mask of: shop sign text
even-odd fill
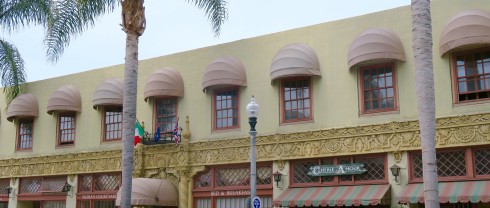
[[[82,194],[81,199],[116,199],[116,194],[99,194],[95,195],[83,195]]]
[[[251,195],[250,190],[229,190],[225,191],[211,191],[211,196],[236,196]]]
[[[307,174],[310,176],[329,176],[344,175],[348,175],[361,174],[367,171],[364,167],[364,164],[356,163],[351,163],[353,164],[332,165],[325,165],[313,166],[308,169],[310,170]]]

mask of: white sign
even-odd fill
[[[257,196],[255,196],[251,202],[252,204],[252,208],[261,208],[261,203],[262,205],[261,199]]]

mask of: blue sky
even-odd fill
[[[229,19],[223,26],[220,37],[215,37],[203,12],[184,0],[145,0],[147,27],[142,37],[140,37],[139,58],[141,60],[218,44],[277,32],[365,14],[408,5],[410,4],[410,0],[344,0],[340,1],[324,0],[228,0]],[[45,47],[42,43],[44,33],[41,27],[26,28],[11,34],[2,33],[2,37],[18,47],[25,62],[29,82],[120,64],[124,63],[125,45],[125,35],[120,26],[120,7],[114,12],[100,18],[95,27],[90,28],[81,35],[73,39],[58,62],[54,64],[48,62],[45,56]]]

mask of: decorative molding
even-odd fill
[[[381,124],[329,129],[281,134],[266,135],[257,137],[257,161],[276,161],[306,158],[387,152],[399,152],[420,149],[420,142],[418,121],[404,121],[402,122],[391,122]],[[180,173],[173,171],[178,167],[189,167],[186,174],[191,177],[206,166],[249,162],[249,136],[243,138],[197,142],[192,142],[187,145],[157,145],[137,147],[134,161],[135,174],[139,177],[156,177],[169,179],[177,186]],[[0,178],[55,175],[63,175],[121,171],[121,150],[105,151],[21,158],[13,158],[0,160]],[[479,145],[490,145],[490,113],[437,118],[436,140],[438,148]]]
[[[284,134],[267,135],[257,137],[257,161],[287,160],[294,159],[346,155],[415,150],[420,148],[419,126],[418,121],[391,122],[373,125],[340,128]],[[490,144],[490,114],[479,114],[448,117],[437,119],[436,138],[438,148]],[[249,138],[223,140],[204,142],[195,142],[190,144],[190,165],[207,165],[241,163],[248,162]]]
[[[285,161],[283,160],[278,160],[277,163],[278,169],[279,171],[283,171],[283,170],[285,166]]]
[[[402,155],[403,153],[399,151],[394,151],[396,152],[393,152],[394,159],[396,163],[400,163],[402,159]]]
[[[75,181],[75,176],[77,175],[73,174],[69,174],[71,175],[68,175],[69,181],[70,183],[74,183]]]
[[[105,151],[82,153],[74,153],[59,155],[44,156],[23,158],[15,158],[0,160],[0,178],[24,177],[29,176],[69,175],[74,174],[108,172],[121,171],[121,150],[112,150],[110,151]]]

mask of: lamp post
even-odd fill
[[[250,143],[250,164],[251,162],[250,169],[250,183],[251,187],[250,190],[251,194],[250,199],[253,200],[256,195],[256,135],[257,133],[255,127],[257,122],[257,118],[259,111],[259,106],[255,101],[255,99],[253,95],[252,95],[250,103],[246,106],[246,110],[249,117],[250,131],[250,138],[251,136]]]

